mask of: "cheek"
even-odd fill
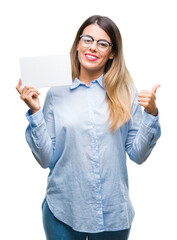
[[[109,59],[109,56],[107,55],[103,56],[102,57],[102,63],[106,64]]]

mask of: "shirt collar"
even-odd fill
[[[77,78],[76,77],[73,81],[71,86],[70,89],[75,89],[81,85],[85,85],[86,87],[86,84],[81,81]],[[99,78],[92,81],[91,80],[91,84],[90,85],[95,82],[97,82],[103,89],[103,80],[104,74],[102,74]]]

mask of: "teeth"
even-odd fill
[[[85,55],[88,57],[93,59],[97,59],[97,57],[89,55]]]

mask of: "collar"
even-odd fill
[[[103,80],[104,74],[102,74],[99,78],[91,81],[90,86],[86,86],[86,84],[85,83],[81,81],[77,78],[74,79],[70,88],[71,89],[75,89],[80,86],[83,85],[87,87],[90,87],[93,83],[97,82],[103,89]]]

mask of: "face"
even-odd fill
[[[80,64],[80,72],[88,72],[93,71],[91,72],[96,72],[100,75],[104,73],[104,69],[106,64],[108,60],[113,58],[112,47],[110,46],[107,50],[103,52],[98,50],[97,47],[97,43],[95,40],[90,47],[83,47],[80,40],[77,47],[78,53],[78,57]],[[86,27],[83,32],[82,35],[88,35],[92,37],[93,39],[98,40],[103,39],[111,43],[111,39],[110,38],[104,30],[96,24],[91,24]]]

